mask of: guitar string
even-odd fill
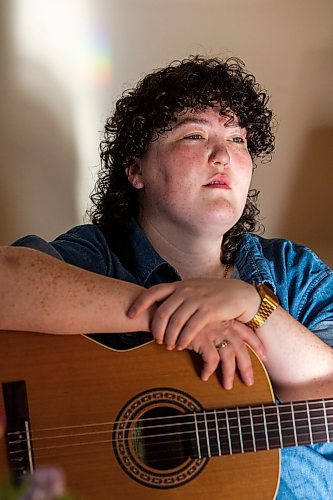
[[[43,453],[42,452],[42,457],[40,451],[48,451],[52,450],[54,453],[61,450],[63,455],[64,449],[66,449],[66,455],[68,455],[69,447],[74,453],[74,449],[80,447],[80,453],[84,452],[83,447],[87,447],[98,444],[98,445],[105,444],[109,446],[113,442],[108,439],[103,441],[97,441],[85,443],[77,443],[69,445],[59,445],[55,447],[43,447],[35,449],[37,452],[35,456],[41,458],[43,457]],[[256,439],[257,447],[263,449],[267,449],[266,442],[264,438]],[[250,447],[246,447],[246,451],[254,451],[252,447],[253,446],[252,435],[250,439],[248,436],[244,436],[244,442],[246,443],[250,442]],[[164,441],[160,443],[170,448],[169,445],[176,441]],[[173,458],[177,458],[185,460],[184,454],[180,455],[173,455]],[[157,464],[163,460],[165,463],[165,456],[160,460],[155,459],[154,463]],[[229,447],[226,452],[222,453],[222,455],[226,455],[230,454]],[[187,440],[187,442],[196,442],[196,438],[191,438],[193,439]],[[235,445],[232,453],[239,453],[241,450],[235,450]],[[304,435],[308,441],[309,437],[309,433],[308,432]],[[159,443],[158,442],[152,444],[155,448]],[[298,435],[299,441],[301,441],[302,435]],[[276,446],[273,446],[270,441],[271,448],[276,448]],[[278,440],[277,434],[273,439]],[[50,456],[48,455],[44,455],[45,458]],[[300,442],[299,444],[309,444]],[[179,440],[175,442],[179,444]],[[216,452],[214,455],[218,455]],[[232,436],[233,438],[236,436]],[[262,448],[262,444],[264,445]],[[146,447],[147,450],[147,444]]]
[[[34,436],[35,432],[33,431],[28,431],[31,442],[39,441],[51,439],[69,438],[76,437],[94,435],[112,432],[115,430],[113,426],[109,429],[97,431],[57,435]],[[304,417],[303,419],[298,418],[295,427],[292,419],[282,419],[283,429],[287,431],[296,427],[297,429],[302,427],[302,421],[306,422],[306,426],[308,427],[308,418]],[[172,427],[176,425],[189,426],[193,426],[193,421],[181,423],[175,422],[166,424],[149,426],[145,426],[143,430],[153,429],[155,430],[159,428],[164,429],[167,427]],[[324,426],[326,422],[322,422],[323,415],[318,416],[312,416],[311,419],[312,425]],[[253,428],[263,428],[264,426],[262,422],[257,422],[253,421]],[[242,429],[252,429],[252,423],[246,424],[244,422],[240,425]],[[266,427],[275,426],[277,421],[275,418],[274,421],[266,421]],[[214,419],[207,419],[207,424],[211,424],[216,425],[215,416]],[[27,440],[18,439],[20,440],[9,441],[10,444],[24,442]],[[140,419],[127,421],[127,423],[143,423]],[[229,416],[228,417],[229,423],[232,419],[238,421],[237,416]],[[14,435],[18,434],[22,435],[26,434],[26,431],[17,432],[9,434]],[[330,425],[330,416],[333,423],[333,414],[328,416],[326,420]],[[238,425],[233,426],[229,425],[230,429],[238,429],[240,426]],[[262,417],[262,415],[254,415],[254,420]],[[222,418],[218,423],[223,424],[226,418]],[[313,424],[313,421],[321,419],[321,422]],[[286,423],[292,423],[292,427],[286,427]],[[192,414],[186,414],[189,419],[192,417]],[[198,423],[203,425],[204,421],[198,422]],[[207,416],[212,412],[207,412]]]
[[[170,472],[165,470],[165,463],[167,463],[165,452],[163,449],[159,449],[158,453],[154,455],[154,458],[149,460],[148,466],[153,467],[157,470],[160,464],[164,464],[163,470],[158,472],[164,472],[162,473]],[[181,464],[182,468],[184,463],[189,460],[198,460],[198,457],[182,454],[178,452],[172,454],[172,459],[180,462],[176,465],[169,466],[168,469],[173,469],[173,474],[175,468]],[[39,453],[36,457],[35,455],[36,461],[41,460],[50,459],[50,455],[42,455]],[[88,449],[80,447],[80,458],[85,453],[90,455],[91,452]],[[230,451],[224,452],[224,451],[219,455],[216,453],[212,454],[212,456],[222,456],[231,455]],[[77,456],[76,455],[77,449],[66,453],[66,457],[73,455]],[[109,445],[109,441],[101,441],[94,444],[105,445]],[[240,451],[234,449],[232,454],[240,454]],[[94,451],[94,460],[96,460],[96,451]],[[140,466],[136,462],[136,467]],[[249,450],[245,452],[250,452],[253,450]],[[63,453],[59,456],[63,457]],[[206,458],[211,458],[207,456]]]
[[[110,430],[100,431],[89,433],[83,433],[63,435],[39,437],[32,437],[28,440],[32,445],[38,441],[47,441],[53,439],[66,439],[87,436],[94,436],[114,432],[111,428]],[[186,431],[174,432],[146,435],[139,437],[142,441],[154,438],[189,434],[191,435],[195,432],[192,430]],[[296,425],[297,435],[298,439],[309,436],[309,428],[307,419],[303,418],[307,425]],[[252,426],[247,424],[241,425],[242,436],[246,439],[246,436],[253,436]],[[324,424],[320,422],[311,425],[313,436],[318,432],[324,435]],[[41,449],[48,449],[71,446],[81,445],[81,443],[69,443],[62,445],[57,445],[46,447],[39,447],[34,448],[34,451]],[[27,439],[19,439],[21,440],[9,441],[10,446],[21,444],[27,442]],[[287,427],[283,426],[284,433],[285,432],[293,430],[295,426]],[[262,424],[254,424],[254,427],[261,428],[259,430],[263,432],[264,428]],[[273,426],[277,436],[279,432],[276,428],[276,423],[272,421],[271,426]],[[239,429],[239,425],[230,425],[229,430]],[[206,436],[206,429],[199,429],[199,434]],[[122,440],[123,441],[135,441],[136,438],[129,437]],[[206,424],[215,424],[215,420],[208,420]],[[271,433],[272,429],[270,429],[269,421],[266,426],[267,430]],[[112,443],[117,441],[117,439],[111,438],[107,442]],[[333,424],[333,415],[331,420],[327,419],[329,425]],[[306,433],[300,434],[302,429],[307,429]],[[173,441],[164,441],[160,443],[168,444]],[[148,429],[153,428],[156,430],[159,426],[148,427]],[[215,435],[216,429],[209,429]],[[193,428],[193,423],[189,422],[187,425],[191,425]],[[164,430],[165,426],[160,426],[160,428]],[[95,442],[89,442],[85,444],[92,444]],[[276,436],[269,436],[274,439]],[[321,417],[313,417],[316,418],[321,419]],[[286,439],[291,436],[285,436]],[[234,421],[237,417],[233,417]],[[199,424],[203,424],[203,422],[199,422]],[[245,432],[249,430],[251,432]]]
[[[292,417],[292,413],[288,410],[292,405],[294,409],[294,415],[307,411],[303,406],[307,404],[310,406],[320,405],[320,408],[310,408],[311,412],[317,411],[324,412],[323,405],[325,402],[326,411],[333,410],[333,407],[326,407],[326,404],[333,404],[333,399],[320,399],[322,400],[306,401],[302,401],[290,403],[283,403],[279,405],[269,404],[267,405],[239,407],[240,412],[258,411],[261,415],[263,407],[265,411],[270,410],[276,411],[277,407],[279,407],[280,414],[283,416],[290,414]],[[137,417],[134,419],[109,421],[81,424],[73,426],[61,426],[38,429],[31,429],[28,433],[51,432],[59,430],[76,429],[84,427],[95,427],[108,425],[113,426],[119,425],[123,423],[134,423],[138,421]],[[168,416],[152,417],[139,419],[141,424],[150,421],[155,422],[159,420],[170,420],[176,418],[187,418],[193,413],[185,413],[181,414]],[[217,415],[222,414],[223,416],[226,409],[229,414],[237,411],[237,407],[216,410]],[[214,414],[214,410],[207,410],[202,412],[196,412],[196,417],[201,417],[204,415]],[[24,432],[19,430],[6,433],[8,436],[20,434]],[[266,414],[266,418],[277,415],[273,412]],[[282,409],[287,409],[289,412],[283,413]],[[301,405],[302,405],[301,409],[294,408]]]
[[[66,437],[72,437],[84,435],[93,435],[113,431],[114,427],[120,424],[144,423],[148,421],[162,420],[168,420],[172,419],[176,420],[180,420],[180,418],[187,417],[188,421],[192,417],[192,413],[161,417],[145,419],[132,419],[100,424],[89,424],[72,427],[51,428],[44,430],[29,430],[28,432],[30,437],[33,441],[49,439],[54,439]],[[110,425],[111,429],[100,431],[77,433],[49,436],[35,436],[35,434],[46,432],[50,432],[75,428],[93,427],[100,427],[106,425]],[[189,425],[193,425],[193,422],[185,422],[183,423],[174,421],[166,424],[164,422],[161,427],[163,428],[173,426],[177,424],[182,426]],[[303,420],[308,423],[308,418],[306,415],[303,419],[297,418],[297,414],[305,413],[305,409],[294,412],[298,424]],[[26,431],[17,431],[7,433],[7,436],[12,436],[12,437],[26,434]],[[211,420],[207,420],[207,423],[215,423],[215,415],[212,411],[205,412],[206,417],[212,415],[214,418]],[[271,414],[266,416],[266,419],[273,417],[275,421],[266,423],[276,425],[276,414]],[[311,415],[311,421],[322,419],[324,415],[315,416]],[[145,430],[150,429],[157,429],[160,425],[153,425],[149,426],[145,426]],[[228,420],[237,420],[237,416],[228,414]],[[293,422],[293,419],[287,419],[283,418],[282,421],[284,425],[288,422]],[[312,410],[312,414],[314,411],[324,413],[323,409],[317,408]],[[262,422],[254,423],[254,427],[262,427]],[[262,418],[262,413],[257,415],[253,415],[254,419]],[[252,427],[251,424],[247,424],[243,423],[242,428]],[[216,414],[222,413],[223,417],[221,421],[225,421],[224,412],[216,412]],[[196,417],[202,417],[204,414],[196,413]],[[327,414],[327,421],[329,421],[329,417],[333,417],[333,415]],[[246,417],[250,418],[250,412]],[[240,427],[238,425],[233,427],[234,428]],[[287,414],[282,414],[284,418]],[[17,441],[11,441],[14,443]],[[19,441],[22,442],[21,438]]]
[[[105,440],[103,441],[97,441],[85,443],[77,443],[69,445],[60,445],[53,447],[44,447],[33,450],[38,452],[43,451],[47,451],[64,450],[64,448],[69,448],[80,447],[80,454],[82,451],[82,447],[85,446],[106,444],[110,446],[111,440]],[[245,446],[246,452],[250,451],[254,451],[253,446],[252,435],[250,439],[248,433],[247,436],[243,436],[244,438],[244,443],[250,443],[250,446]],[[266,440],[263,436],[261,439],[256,439],[257,448],[267,451]],[[174,441],[164,441],[151,444],[155,449],[160,444],[170,447],[169,445],[176,442],[179,446],[179,440]],[[161,459],[155,459],[150,461],[150,464],[154,463],[156,464],[162,461],[166,462],[165,461],[165,454],[162,448],[161,451]],[[184,454],[180,454],[176,455],[174,454],[171,456],[175,459],[179,458],[185,460],[189,458],[188,456],[184,456]],[[193,438],[185,440],[185,443],[195,443],[194,449],[196,449],[196,440],[193,436]],[[240,447],[235,448],[235,446],[232,448],[232,453],[241,453]],[[230,454],[229,446],[227,451],[220,454],[222,455],[226,455]],[[275,446],[270,443],[272,448],[280,448],[280,446]],[[272,438],[279,442],[277,435]],[[308,439],[309,433],[307,432],[304,436]],[[301,440],[302,436],[303,435],[299,435],[299,440]],[[218,453],[214,453],[213,456],[218,456]],[[40,453],[37,453],[41,459]],[[50,455],[45,455],[46,458]],[[232,436],[233,439],[236,436]],[[264,447],[261,447],[263,443]],[[291,443],[290,446],[294,446]],[[193,431],[191,434],[194,435]]]
[[[167,462],[166,458],[165,449],[160,447],[157,453],[154,454],[154,458],[149,460],[149,465],[155,465],[156,468],[158,464]],[[171,457],[172,459],[184,462],[189,459],[195,460],[199,458],[189,454],[181,453],[178,451],[172,453]],[[241,453],[240,447],[233,446],[231,454],[229,447],[225,450],[223,449],[220,455],[217,451],[212,453],[211,456],[223,456]],[[51,457],[49,454],[41,454],[39,450],[35,457],[37,461]],[[86,443],[84,442],[80,448],[80,456],[84,453],[91,453],[88,448]],[[65,452],[65,456],[76,455],[78,448],[74,449],[73,446],[70,451]],[[94,445],[105,445],[110,446],[109,441],[99,441],[94,443]],[[267,451],[266,445],[261,448],[260,443],[257,443],[257,451]],[[251,448],[245,448],[244,453],[256,452]],[[193,449],[197,448],[195,439],[193,439],[189,442],[193,445]],[[64,451],[62,448],[60,457],[64,457]],[[276,449],[280,449],[280,447],[271,447],[271,450]],[[170,453],[170,444],[167,450]],[[96,459],[96,451],[94,451],[94,456]],[[210,458],[208,455],[202,458]],[[265,444],[264,439],[261,443]],[[201,452],[203,455],[203,451],[201,448]],[[60,449],[56,450],[60,452]]]

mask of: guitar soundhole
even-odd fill
[[[193,420],[189,415],[203,410],[199,402],[187,394],[172,388],[155,388],[136,395],[124,406],[118,415],[114,428],[112,441],[115,455],[120,466],[132,479],[150,488],[167,489],[178,487],[194,479],[206,465],[209,459],[198,459],[193,447],[195,443],[195,432]]]
[[[134,430],[133,447],[136,453],[142,462],[150,468],[164,471],[178,467],[191,455],[191,440],[185,438],[191,433],[185,428],[189,426],[186,422],[186,417],[175,408],[162,406],[159,406],[144,413],[136,425]]]

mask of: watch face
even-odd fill
[[[258,284],[258,289],[259,293],[262,298],[266,295],[267,295],[273,300],[271,301],[275,301],[278,306],[279,302],[279,301],[277,297],[274,293],[269,287],[264,284],[260,284],[259,286]]]

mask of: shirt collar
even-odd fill
[[[158,254],[139,225],[136,220],[132,219],[130,236],[130,240],[132,245],[134,257],[134,262],[138,284],[146,286],[151,278],[153,273],[159,268],[164,267],[166,272],[167,271],[171,272],[176,279],[180,279],[179,275],[173,267]]]
[[[267,285],[276,293],[276,288],[272,274],[266,259],[263,254],[261,245],[258,236],[248,233],[244,233],[241,238],[241,241],[235,257],[235,264],[238,270],[240,278],[249,283],[263,283]],[[147,286],[154,272],[161,268],[164,268],[163,272],[168,271],[175,276],[176,279],[181,279],[179,275],[173,267],[158,254],[137,222],[133,218],[131,226],[130,238],[134,255],[134,261],[138,283],[143,286]]]

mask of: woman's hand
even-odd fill
[[[207,380],[221,361],[223,384],[226,389],[232,388],[236,366],[242,379],[248,385],[253,384],[253,373],[249,354],[246,345],[250,345],[265,361],[266,357],[264,346],[255,333],[243,323],[250,320],[258,310],[260,303],[260,297],[254,288],[240,280],[200,279],[192,279],[178,282],[158,285],[144,291],[139,296],[133,303],[128,312],[128,316],[132,318],[137,317],[152,306],[157,305],[150,325],[151,331],[157,343],[165,344],[168,349],[192,349],[203,357],[204,365],[202,376],[203,380]],[[222,342],[225,347],[216,348]]]
[[[207,380],[213,373],[221,362],[222,380],[225,389],[232,389],[235,372],[237,367],[241,378],[246,385],[253,385],[253,371],[250,356],[246,344],[250,345],[263,359],[266,359],[264,347],[259,339],[251,329],[239,321],[234,320],[230,321],[211,323],[198,332],[187,348],[193,350],[202,356],[204,364],[201,375],[203,380]]]
[[[176,346],[179,348],[187,348],[199,332],[206,326],[212,323],[232,320],[236,319],[244,323],[250,320],[256,313],[260,305],[260,298],[254,287],[240,280],[202,279],[191,279],[177,282],[158,285],[143,291],[133,303],[128,312],[130,318],[137,317],[153,305],[157,305],[150,327],[156,342],[165,344],[170,350]]]

